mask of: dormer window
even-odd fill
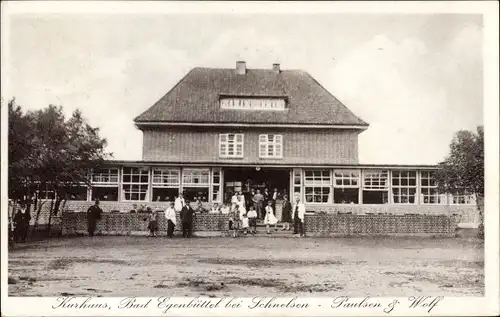
[[[285,110],[286,106],[286,102],[285,98],[268,98],[246,97],[220,97],[220,109],[245,110],[255,110],[280,111]]]

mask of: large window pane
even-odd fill
[[[123,182],[122,186],[123,194],[123,199],[129,201],[142,201],[147,200],[147,195],[149,184],[149,172],[147,168],[135,167],[125,167],[123,170],[123,176],[122,178]]]
[[[393,187],[392,190],[393,198],[393,202],[397,204],[414,204],[417,202],[416,197],[416,171],[392,171],[392,183]]]
[[[91,196],[92,200],[98,199],[104,201],[118,201],[118,187],[99,187],[93,186]]]

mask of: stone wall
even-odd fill
[[[103,213],[101,219],[97,222],[96,234],[101,235],[146,235],[150,232],[147,230],[149,213],[127,213]],[[225,214],[201,214],[199,213],[195,215],[193,226],[194,236],[198,231],[198,235],[209,236],[213,235],[215,236],[220,235],[226,232],[228,227],[229,215]],[[87,215],[83,212],[75,212],[65,211],[62,216],[62,235],[78,235],[87,234]],[[158,219],[159,231],[159,235],[166,235],[167,226],[165,217],[163,212],[159,212]],[[179,213],[176,213],[177,223],[175,230],[176,234],[180,233],[182,229]]]
[[[305,230],[307,236],[321,236],[325,237],[332,236],[404,236],[435,236],[454,237],[457,223],[455,217],[440,215],[386,215],[382,214],[364,215],[340,214],[307,214],[305,218]]]
[[[375,235],[383,233],[390,234],[449,234],[451,229],[437,229],[436,225],[448,219],[453,219],[453,226],[463,223],[477,223],[478,213],[475,206],[461,205],[306,205],[307,214],[311,234],[317,232],[326,235],[325,224],[329,223],[331,235],[371,234]],[[146,233],[147,221],[143,221],[140,214],[130,214],[129,212],[133,207],[133,202],[115,202],[101,201],[101,207],[104,212],[103,219],[97,229],[103,232],[113,232],[113,234],[132,234]],[[63,215],[67,217],[63,219],[66,235],[70,232],[86,233],[86,210],[94,203],[83,201],[68,201],[64,207]],[[209,214],[198,214],[194,224],[194,230],[213,234],[226,230],[229,215]],[[146,205],[154,209],[165,209],[169,206],[169,202],[151,202]],[[160,213],[160,232],[166,232],[163,213]],[[61,223],[61,217],[53,217],[53,223]],[[281,210],[278,206],[276,215],[280,220]],[[41,217],[39,223],[44,224],[48,218],[48,213],[46,219]],[[211,204],[205,204],[203,208],[209,208]],[[111,213],[111,211],[121,211],[118,213]],[[180,231],[180,221],[177,227]],[[413,227],[407,224],[413,222]],[[108,219],[107,215],[114,217]],[[76,226],[71,222],[77,222]],[[318,220],[321,223],[315,224]]]

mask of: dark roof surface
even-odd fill
[[[277,162],[278,163],[260,163],[259,166],[275,168],[284,168],[289,166],[304,167],[344,168],[347,169],[416,169],[422,170],[431,169],[440,169],[439,165],[419,164],[305,164],[301,163],[293,164],[285,164]],[[255,163],[249,163],[219,162],[174,162],[156,161],[134,160],[107,160],[103,163],[106,165],[121,165],[154,166],[195,166],[206,167],[210,166],[229,167],[255,168]]]
[[[200,68],[194,68],[174,87],[163,97],[150,108],[134,119],[137,125],[143,122],[226,123],[293,124],[350,125],[367,126],[368,124],[356,116],[306,72],[298,70],[283,70],[279,73],[269,69],[248,69],[245,75],[238,75],[234,69]],[[287,110],[283,111],[256,110],[250,111],[220,109],[219,98],[221,96],[240,96],[287,97]]]

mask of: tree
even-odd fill
[[[68,120],[64,117],[63,107],[51,105],[42,110],[30,111],[24,114],[20,106],[15,105],[15,99],[12,99],[9,103],[9,196],[15,200],[26,200],[29,205],[32,201],[37,214],[35,220],[36,225],[42,205],[39,201],[38,194],[40,188],[49,187],[55,194],[50,204],[49,224],[47,229],[50,233],[52,215],[57,215],[61,204],[74,189],[81,185],[89,185],[88,169],[99,165],[107,157],[112,154],[105,151],[107,140],[99,137],[99,129],[92,127],[85,122],[80,111],[76,110]]]
[[[450,145],[450,152],[443,162],[439,163],[440,169],[437,174],[437,181],[439,189],[442,192],[458,195],[463,194],[472,194],[476,196],[478,210],[481,217],[481,223],[480,228],[483,228],[482,220],[484,201],[484,131],[483,126],[478,126],[476,133],[465,130],[457,131]]]

